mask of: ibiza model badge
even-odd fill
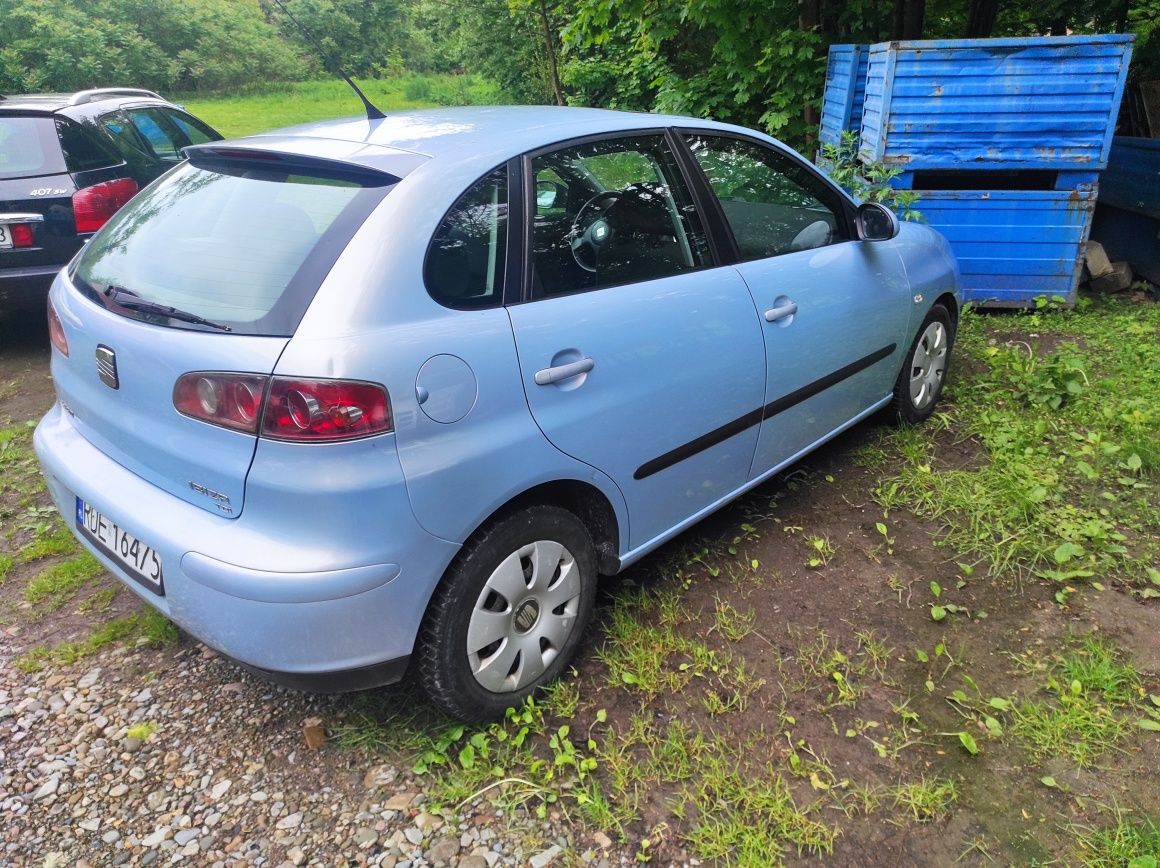
[[[218,510],[226,514],[232,514],[233,510],[230,504],[230,497],[223,493],[219,492],[193,481],[189,481],[189,486],[192,490],[207,497],[213,501]]]
[[[108,387],[115,390],[119,389],[119,380],[115,353],[112,348],[102,345],[98,345],[95,352],[96,362],[99,379]]]

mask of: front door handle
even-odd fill
[[[573,362],[547,368],[537,371],[534,375],[535,384],[543,386],[550,385],[592,371],[595,363],[593,359],[586,357]]]
[[[779,306],[774,307],[764,312],[764,319],[768,322],[772,323],[795,315],[798,311],[798,307],[797,303],[791,302],[786,302]]]

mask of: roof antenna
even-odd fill
[[[295,17],[281,0],[273,0],[273,2],[302,32],[308,41],[314,46],[324,59],[330,63],[341,77],[354,91],[364,104],[368,120],[385,119],[384,113],[371,103],[364,93],[327,52],[309,30],[300,22]]]

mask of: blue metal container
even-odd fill
[[[1129,65],[1133,35],[1092,35],[1088,36],[1003,39],[911,41],[880,43],[870,47],[861,133],[860,159],[914,170],[1011,169],[1101,169],[1107,163],[1115,121]]]
[[[1093,184],[1084,189],[1062,190],[923,190],[916,206],[929,224],[947,238],[960,264],[964,299],[989,307],[1027,307],[1039,296],[1057,297],[1074,304],[1096,198]]]
[[[1101,242],[1112,259],[1129,261],[1136,273],[1160,285],[1160,139],[1117,137],[1113,143],[1107,170],[1101,176],[1101,188],[1092,236]]]
[[[837,145],[844,131],[859,132],[861,124],[869,50],[869,45],[835,44],[829,47],[825,87],[819,137],[821,144]]]

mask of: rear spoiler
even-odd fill
[[[401,176],[364,163],[287,151],[216,142],[190,146],[183,149],[182,153],[193,165],[210,169],[226,167],[264,169],[268,171],[301,172],[354,181],[366,186],[387,186],[395,184],[401,180]]]

